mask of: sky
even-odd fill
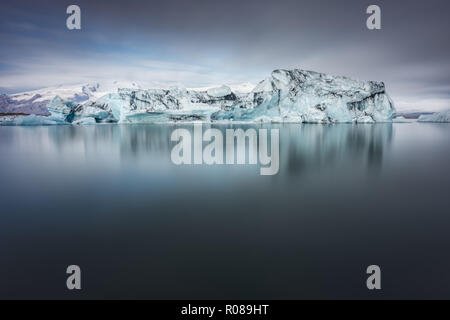
[[[74,0],[38,0],[34,1],[14,0],[2,0],[0,7],[0,92],[9,94],[51,86],[116,80],[137,82],[145,87],[196,87],[247,82],[256,83],[270,75],[272,70],[297,68],[367,80],[384,81],[398,111],[436,111],[450,108],[450,44],[449,40],[450,20],[450,0],[338,0],[229,0],[225,1],[207,0],[98,0],[94,1]],[[81,30],[68,30],[66,26],[66,7],[76,3],[81,9]],[[381,30],[369,30],[366,26],[366,8],[373,3],[381,7]]]

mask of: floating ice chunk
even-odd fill
[[[95,119],[96,118],[89,117],[87,118],[83,118],[73,121],[72,124],[77,125],[90,125],[95,124],[97,123]]]
[[[96,119],[103,120],[109,117],[110,113],[106,110],[95,106],[89,105],[91,106],[84,106],[78,110],[76,110],[75,115],[77,117],[88,118],[92,118]]]
[[[421,115],[418,120],[420,122],[442,122],[449,123],[450,121],[450,110],[444,110],[446,111],[437,112],[430,115]]]
[[[117,121],[123,120],[125,116],[124,113],[125,113],[124,108],[126,108],[127,104],[126,103],[120,94],[116,93],[112,93],[103,96],[96,101],[95,105],[104,109],[109,109],[114,119]]]
[[[47,106],[48,110],[51,114],[50,119],[57,122],[71,122],[73,118],[74,114],[74,110],[73,105],[71,102],[66,102],[62,100],[59,96],[56,96]]]

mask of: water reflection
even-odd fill
[[[333,125],[329,126],[317,125],[303,125],[297,128],[289,126],[284,127],[280,134],[283,143],[280,157],[289,174],[299,174],[318,167],[331,168],[346,166],[362,166],[368,169],[381,169],[383,156],[385,151],[391,144],[393,133],[392,124],[378,124],[374,125]]]
[[[67,165],[84,166],[133,165],[129,161],[137,162],[148,167],[156,166],[173,167],[170,156],[171,150],[177,143],[170,140],[172,132],[178,128],[185,128],[194,136],[194,125],[98,125],[86,127],[66,126],[60,127],[17,128],[2,133],[2,146],[18,147],[22,150],[40,150],[33,155],[40,157],[45,164],[62,166]],[[360,125],[313,125],[282,124],[278,125],[203,125],[203,132],[209,128],[219,129],[225,138],[226,129],[269,129],[280,129],[280,175],[297,176],[310,172],[338,168],[352,170],[359,168],[366,170],[378,170],[382,167],[384,151],[390,146],[393,135],[392,124]],[[209,143],[203,141],[203,148]],[[232,165],[226,170],[234,170]],[[226,148],[224,148],[224,159],[226,156]]]
[[[386,270],[401,270],[401,277],[390,272],[390,289],[383,292],[383,297],[449,297],[448,284],[442,285],[442,275],[450,269],[449,248],[450,244],[448,207],[450,149],[448,124],[407,124],[345,125],[235,125],[203,126],[203,132],[212,126],[226,136],[226,129],[280,129],[280,172],[274,176],[260,176],[257,166],[198,165],[176,166],[171,161],[170,153],[176,143],[169,140],[176,128],[184,128],[193,133],[193,125],[114,125],[50,127],[0,127],[0,198],[2,205],[2,222],[0,226],[0,256],[5,257],[0,265],[0,297],[69,297],[72,293],[65,290],[65,267],[75,262],[87,270],[85,297],[177,299],[249,299],[374,297],[365,287],[365,267],[378,262]]]

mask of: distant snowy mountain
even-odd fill
[[[257,85],[249,82],[245,82],[245,83],[227,85],[234,93],[239,94],[247,94],[251,92],[256,86]],[[199,87],[193,88],[188,88],[188,90],[193,91],[206,91],[209,89],[215,88],[220,86],[214,86]]]
[[[0,114],[28,114],[47,115],[48,113],[47,105],[49,101],[41,98],[43,97],[39,94],[31,94],[27,95],[19,96],[16,98],[11,97],[4,94],[0,95]]]
[[[358,122],[365,123],[369,122],[390,121],[395,113],[394,105],[386,92],[384,84],[380,82],[353,80],[345,77],[328,75],[304,70],[274,70],[270,76],[255,86],[249,83],[238,85],[188,89],[178,88],[145,90],[135,83],[125,83],[113,82],[106,84],[96,84],[50,88],[8,96],[1,96],[0,100],[1,108],[16,113],[23,113],[27,110],[39,111],[35,114],[50,114],[44,121],[65,124],[69,123],[84,124],[99,122],[140,123],[154,123],[188,121],[223,122],[308,122],[315,123]],[[7,121],[3,120],[3,124],[23,123],[23,117],[15,116]]]
[[[116,92],[120,88],[142,89],[137,83],[130,82],[110,81],[112,82],[87,84],[69,85],[64,85],[14,94],[9,96],[5,95],[0,95],[0,113],[17,113],[43,115],[49,115],[47,107],[50,102],[53,98],[58,97],[65,101],[76,103],[85,103],[89,101],[93,101],[111,92]]]

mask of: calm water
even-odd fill
[[[271,125],[263,128],[280,128],[280,172],[273,176],[261,176],[257,165],[233,166],[175,166],[169,156],[173,145],[169,137],[176,126],[120,125],[37,127],[0,127],[0,298],[187,298],[267,299],[276,298],[383,298],[450,297],[450,124],[401,123],[369,125]],[[78,264],[82,269],[82,292],[69,292],[65,286],[67,265]],[[382,291],[374,292],[366,290],[366,267],[372,264],[380,265],[382,272]],[[215,126],[224,132],[228,126]],[[192,126],[181,126],[192,131]]]

